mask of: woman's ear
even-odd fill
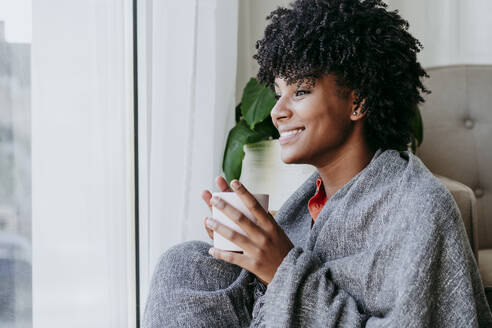
[[[367,111],[362,113],[362,108],[364,103],[365,103],[366,100],[365,97],[359,105],[355,104],[355,93],[356,92],[352,91],[350,97],[353,104],[352,106],[352,110],[351,117],[350,115],[351,120],[356,121],[361,119],[366,115]]]

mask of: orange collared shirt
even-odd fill
[[[315,195],[308,200],[308,209],[313,219],[312,225],[316,219],[324,206],[328,200],[324,189],[323,183],[321,178],[319,177],[316,181],[316,186],[317,186]]]

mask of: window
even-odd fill
[[[31,53],[30,36],[31,27],[30,14],[30,1],[10,0],[0,0],[0,7],[0,327],[24,328],[32,326],[32,288],[31,197],[31,81],[30,58]]]
[[[51,0],[32,3],[28,0],[0,0],[0,123],[0,328],[49,327],[90,327],[115,328],[136,326],[134,207],[132,18],[132,0],[78,1]]]

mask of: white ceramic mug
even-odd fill
[[[256,220],[249,210],[239,197],[235,192],[216,192],[211,195],[219,197],[232,206],[237,209],[245,215],[251,220],[256,223]],[[218,209],[212,206],[212,217],[219,222],[240,233],[246,236],[247,234],[225,214]],[[240,247],[230,241],[218,233],[214,231],[214,247],[220,249],[230,251],[244,251]],[[268,212],[269,194],[253,194],[253,195],[264,209]]]

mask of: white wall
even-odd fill
[[[240,102],[243,89],[250,78],[255,77],[258,70],[258,64],[252,57],[256,52],[255,43],[263,37],[264,30],[267,24],[266,18],[268,14],[279,6],[285,7],[292,1],[288,0],[239,0],[238,33],[238,58],[237,69],[236,92],[236,105]]]
[[[492,12],[492,0],[435,0],[431,1],[423,0],[388,0],[390,10],[398,9],[401,16],[410,23],[409,32],[423,44],[424,48],[419,55],[419,60],[424,67],[429,67],[462,64],[492,64],[492,20],[489,16]]]

